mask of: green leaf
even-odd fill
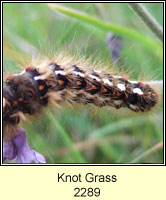
[[[162,58],[163,49],[162,51],[162,44],[159,42],[154,40],[131,29],[124,27],[112,24],[107,23],[103,21],[92,16],[86,14],[82,12],[69,8],[55,4],[48,4],[52,9],[60,12],[64,14],[74,18],[82,21],[86,23],[94,26],[97,28],[98,28],[103,31],[110,31],[117,35],[122,36],[128,39],[130,39],[136,42],[137,42],[150,50],[156,53],[157,52],[159,52],[159,54]]]

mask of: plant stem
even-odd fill
[[[129,5],[140,18],[151,31],[163,42],[163,30],[159,23],[155,20],[155,19],[148,11],[141,3],[128,3]]]
[[[163,87],[163,80],[156,80],[154,81],[143,81],[144,84],[148,84],[160,87]]]
[[[157,151],[158,150],[162,149],[163,147],[163,141],[160,142],[151,148],[144,152],[140,155],[135,158],[135,159],[130,162],[131,163],[136,163],[140,162],[141,159],[143,159],[153,153]]]

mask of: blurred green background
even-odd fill
[[[133,114],[125,110],[121,112],[111,108],[98,108],[91,106],[74,105],[72,108],[63,103],[62,109],[46,110],[38,119],[33,119],[31,123],[27,122],[21,123],[27,132],[29,142],[32,148],[41,153],[46,157],[47,163],[147,163],[163,163],[163,149],[161,143],[163,139],[163,120],[162,101],[160,107],[149,114],[138,115]],[[76,53],[87,58],[92,57],[92,59],[113,65],[106,40],[107,32],[94,26],[91,26],[76,19],[65,16],[50,9],[46,3],[3,3],[3,69],[4,73],[15,73],[20,71],[20,66],[26,66],[38,54],[49,56],[62,49],[68,50],[72,54]],[[130,72],[133,79],[144,77],[148,80],[155,79],[162,80],[163,74],[163,59],[156,49],[149,49],[135,41],[122,36],[122,49],[118,63],[114,67],[119,71],[124,70]],[[138,18],[129,7],[127,3],[109,3],[105,4],[87,3],[67,3],[63,4],[59,4],[88,14],[106,22],[130,28],[158,42],[158,40],[142,22]],[[161,25],[163,24],[163,7],[162,3],[144,3],[145,6]]]

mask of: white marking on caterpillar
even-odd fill
[[[66,71],[65,73],[63,70],[62,70],[55,71],[55,74],[58,75],[58,74],[62,75],[66,75]]]
[[[121,91],[125,91],[126,89],[125,85],[123,84],[117,84],[117,86]]]
[[[45,80],[46,78],[46,76],[44,75],[40,75],[42,76],[36,76],[35,75],[34,80]]]
[[[75,74],[77,76],[85,77],[85,75],[83,73],[74,71],[73,74]]]
[[[113,82],[111,82],[107,79],[103,79],[104,84],[106,84],[110,86],[114,85],[111,83]]]
[[[138,84],[138,81],[133,81],[129,80],[129,82],[134,84]]]
[[[99,81],[101,80],[97,77],[93,75],[89,75],[89,77],[95,80]]]
[[[133,93],[138,93],[136,94],[143,95],[144,94],[140,88],[134,88],[133,91]]]

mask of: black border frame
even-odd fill
[[[164,69],[165,63],[165,56],[164,58],[165,52],[165,1],[130,1],[130,3],[163,3],[163,29],[164,33],[163,38],[163,83],[163,130],[163,163],[161,164],[114,164],[89,164],[91,163],[85,164],[70,163],[58,164],[59,163],[55,164],[3,164],[3,152],[2,148],[3,144],[3,139],[2,134],[3,136],[3,130],[2,125],[1,128],[1,142],[0,146],[1,154],[1,159],[0,166],[108,166],[106,167],[111,166],[164,166],[166,165],[165,160],[165,67]],[[3,124],[2,118],[3,112],[2,114],[3,107],[3,103],[2,101],[3,97],[2,90],[3,92],[2,86],[3,88],[3,4],[6,3],[97,3],[128,3],[129,1],[82,1],[1,1],[1,67],[2,65],[1,70],[1,125]]]

